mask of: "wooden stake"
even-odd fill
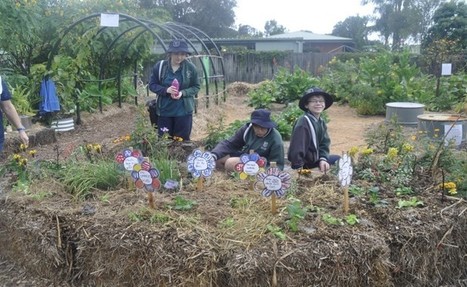
[[[204,177],[202,176],[200,176],[199,180],[198,178],[197,187],[197,191],[201,191],[203,189],[204,183]]]
[[[148,194],[148,201],[150,208],[155,209],[155,200],[154,193],[152,192],[147,192]]]
[[[349,210],[349,198],[348,187],[346,186],[343,191],[344,195],[344,213],[347,214],[348,214]]]
[[[272,214],[275,214],[273,215],[277,214],[276,196],[274,192],[271,196],[271,208]]]

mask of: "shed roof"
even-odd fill
[[[315,34],[309,31],[295,31],[297,32],[293,32],[280,34],[273,35],[266,38],[281,39],[286,39],[293,38],[295,39],[300,38],[306,41],[354,41],[350,38],[339,37],[331,35]]]

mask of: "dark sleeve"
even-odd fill
[[[329,158],[329,153],[330,143],[331,143],[329,135],[327,131],[327,127],[326,123],[323,122],[322,127],[322,137],[319,143],[319,155],[320,159],[324,158],[327,161]]]
[[[279,132],[275,129],[273,129],[274,136],[273,139],[272,144],[270,148],[270,152],[268,162],[276,162],[278,168],[282,169],[283,171],[285,159],[284,158],[284,146],[282,138]]]
[[[181,90],[182,94],[183,92],[183,97],[195,97],[198,93],[200,89],[200,85],[197,71],[195,66],[191,63],[187,62],[184,64],[188,66],[185,68],[189,71],[187,76],[186,79],[183,79],[183,87]]]
[[[151,73],[149,81],[149,90],[155,93],[160,96],[162,95],[166,95],[168,87],[164,86],[161,85],[161,82],[159,79],[159,66],[164,62],[160,61],[154,65],[154,66]],[[161,80],[162,80],[163,75],[161,75]]]
[[[297,169],[302,168],[305,163],[305,159],[307,152],[311,139],[311,133],[307,123],[302,115],[297,122],[293,130],[290,142],[288,153],[288,159],[291,163],[292,169]]]
[[[235,152],[240,152],[244,146],[245,142],[243,136],[245,131],[247,127],[247,125],[246,125],[241,128],[232,136],[228,139],[223,141],[216,145],[216,147],[210,152],[212,153],[219,159],[225,156]]]

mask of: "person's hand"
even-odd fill
[[[167,89],[167,93],[171,94],[172,98],[175,94],[175,96],[178,95],[179,91],[178,90],[175,86],[171,86]]]
[[[177,94],[171,94],[172,99],[177,100],[179,100],[182,96],[182,92],[178,92]]]
[[[29,146],[29,138],[26,132],[24,131],[26,130],[21,130],[17,133],[19,133],[19,136],[25,146]]]
[[[324,160],[321,160],[319,163],[319,167],[321,172],[326,173],[330,168],[330,166],[328,162]]]

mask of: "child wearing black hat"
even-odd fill
[[[299,107],[306,113],[299,118],[295,124],[292,134],[288,154],[288,159],[291,163],[292,169],[309,169],[318,167],[323,172],[329,171],[330,165],[335,163],[340,157],[336,155],[330,155],[329,150],[331,142],[327,130],[327,126],[325,122],[320,116],[322,112],[330,107],[333,103],[333,99],[331,95],[316,87],[307,90],[301,98],[299,102]]]
[[[178,137],[189,142],[192,129],[193,115],[195,103],[195,98],[200,89],[200,85],[196,68],[192,63],[188,61],[187,56],[191,54],[186,41],[180,39],[176,39],[171,41],[167,50],[168,59],[157,62],[153,67],[149,82],[149,89],[158,95],[156,102],[151,104],[152,113],[150,121],[158,127],[158,134],[161,135],[166,132],[173,137]]]
[[[219,143],[211,152],[216,159],[216,164],[218,168],[223,168],[227,171],[233,171],[236,164],[240,162],[239,156],[247,153],[251,150],[266,158],[268,162],[276,162],[278,168],[283,169],[284,165],[284,146],[282,137],[276,128],[276,123],[271,120],[269,111],[265,109],[258,109],[252,112],[250,122],[242,127],[230,138]]]

